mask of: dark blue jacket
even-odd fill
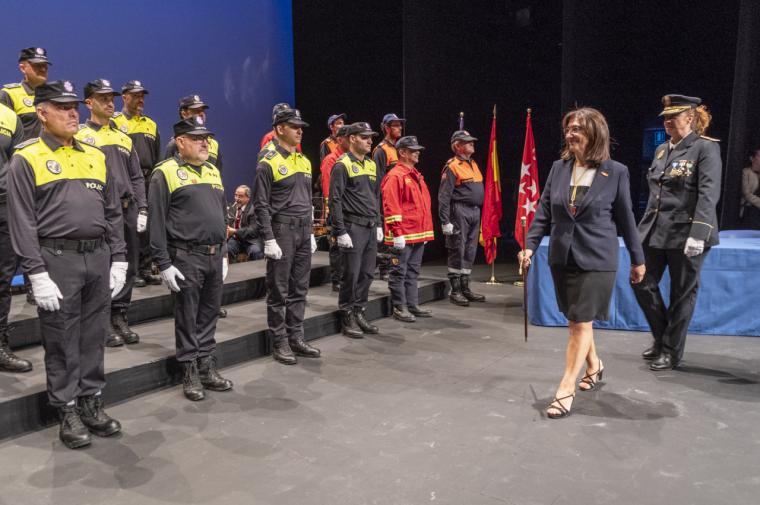
[[[617,229],[621,232],[634,265],[643,264],[645,260],[632,209],[628,170],[626,166],[611,160],[603,162],[597,170],[591,186],[577,209],[576,216],[571,215],[568,199],[573,160],[559,160],[554,162],[546,183],[527,237],[526,248],[535,251],[544,235],[550,234],[549,263],[553,266],[567,266],[568,253],[571,249],[574,261],[582,270],[595,271],[618,271],[618,248]]]

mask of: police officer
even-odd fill
[[[334,152],[338,149],[338,145],[337,134],[340,128],[345,125],[346,117],[346,113],[341,113],[339,114],[331,115],[327,121],[327,126],[330,131],[330,135],[321,142],[320,147],[320,164],[325,158],[325,157]]]
[[[122,87],[123,110],[114,114],[113,121],[121,131],[128,134],[132,140],[139,159],[145,182],[147,191],[149,187],[150,175],[155,165],[161,160],[160,153],[160,137],[156,122],[144,114],[145,97],[149,92],[139,80],[132,80],[125,83]],[[152,273],[152,268],[148,232],[139,233],[140,251],[137,277],[133,285],[141,287],[147,283],[155,285],[161,284],[160,277]]]
[[[0,371],[13,372],[26,372],[32,369],[32,363],[18,357],[9,349],[9,334],[8,318],[11,305],[11,283],[16,270],[17,258],[11,245],[8,224],[7,191],[7,175],[8,163],[14,151],[14,146],[20,143],[23,133],[23,128],[21,120],[11,109],[0,103]]]
[[[338,144],[334,151],[326,156],[322,161],[320,165],[321,179],[321,184],[323,191],[323,207],[327,215],[326,222],[329,228],[331,228],[331,220],[329,214],[329,201],[330,179],[332,169],[337,161],[348,149],[348,139],[346,135],[347,126],[345,125],[340,127],[336,133],[336,140]],[[343,273],[343,258],[334,236],[330,236],[329,241],[329,258],[331,270],[331,280],[333,292],[339,292]]]
[[[139,254],[138,234],[145,231],[147,223],[147,205],[144,179],[132,140],[129,136],[118,129],[111,119],[114,112],[114,97],[119,94],[106,79],[97,79],[87,83],[84,88],[85,103],[91,114],[87,122],[81,126],[76,136],[77,140],[100,148],[105,154],[107,167],[114,177],[117,194],[120,198],[123,217],[123,230],[126,247],[128,267],[125,287],[111,302],[111,329],[106,341],[106,346],[112,347],[139,342],[139,336],[129,328],[127,314],[130,305],[134,280],[136,273]]]
[[[664,107],[661,113],[669,140],[656,149],[652,167],[648,170],[649,198],[644,215],[639,225],[639,232],[644,248],[646,272],[643,282],[632,285],[637,299],[649,323],[654,339],[652,346],[644,351],[642,358],[652,360],[650,370],[669,370],[679,365],[684,352],[686,335],[696,302],[700,271],[711,246],[719,244],[716,205],[719,198],[722,166],[717,140],[703,135],[712,119],[699,98],[680,95],[665,95],[662,100]],[[666,307],[659,288],[659,283],[666,267],[670,274],[670,304]]]
[[[46,49],[39,47],[29,47],[21,50],[19,56],[19,69],[24,76],[23,82],[7,84],[0,90],[0,102],[8,106],[20,117],[23,127],[22,141],[39,136],[41,127],[34,105],[35,89],[46,82],[48,74],[48,68],[51,63],[48,59]]]
[[[367,157],[371,150],[372,137],[377,135],[366,122],[350,124],[345,130],[349,150],[339,158],[332,169],[330,179],[330,197],[329,202],[332,233],[342,254],[344,267],[339,296],[343,335],[353,338],[363,338],[363,333],[376,334],[380,330],[367,321],[364,313],[368,298],[369,289],[373,279],[377,252],[377,242],[383,241],[382,212],[380,205],[380,182],[377,178],[377,169],[373,160]]]
[[[107,168],[105,154],[99,149],[75,140],[79,119],[77,108],[79,100],[70,81],[53,81],[36,87],[34,104],[43,128],[39,137],[20,144],[11,161],[8,175],[9,219],[12,243],[33,286],[38,309],[47,376],[47,390],[51,405],[59,410],[61,422],[59,435],[66,447],[75,448],[90,444],[90,431],[99,436],[108,436],[120,431],[120,423],[104,413],[101,392],[105,384],[104,363],[104,336],[107,331],[110,298],[116,296],[125,284],[127,268],[121,209],[115,178]]]
[[[220,172],[208,161],[208,137],[214,134],[207,129],[201,116],[180,120],[173,127],[178,153],[172,158],[157,165],[152,176],[148,195],[151,224],[149,230],[151,250],[164,281],[174,294],[176,358],[183,368],[183,393],[189,400],[198,401],[205,398],[204,388],[214,391],[231,390],[233,383],[218,374],[213,354],[216,346],[215,334],[228,262],[226,252],[226,205]]]
[[[206,111],[210,107],[203,102],[199,95],[195,94],[183,97],[179,103],[179,115],[180,119],[185,119],[194,116],[198,116],[207,122],[207,116]],[[213,137],[208,137],[208,148],[209,156],[208,161],[216,167],[221,172],[223,168],[222,157],[219,148],[218,141]],[[164,159],[168,159],[174,156],[177,151],[176,142],[172,137],[165,148]]]
[[[477,250],[480,230],[480,218],[484,197],[484,188],[482,175],[476,162],[472,157],[475,149],[473,144],[476,139],[463,129],[452,133],[451,146],[455,156],[447,161],[442,173],[438,196],[439,204],[439,214],[448,254],[448,276],[451,284],[450,301],[454,304],[467,307],[470,301],[481,302],[485,301],[485,296],[471,292],[470,285],[471,273]]]
[[[264,238],[264,253],[267,259],[266,283],[267,287],[267,319],[273,343],[273,357],[282,363],[290,365],[298,363],[295,355],[307,357],[320,357],[320,350],[304,342],[303,321],[310,274],[311,256],[316,250],[316,242],[312,231],[311,164],[307,158],[296,150],[301,141],[304,127],[308,126],[297,109],[284,109],[276,112],[273,124],[275,137],[272,141],[273,149],[266,152],[257,165],[254,193],[254,206],[259,233]]]
[[[261,150],[259,153],[259,158],[268,151],[273,149],[274,145],[272,141],[275,139],[276,133],[274,126],[272,129],[262,136],[260,143]],[[291,108],[288,103],[282,102],[274,105],[272,111],[272,120],[274,121],[276,116],[279,111],[285,110]]]

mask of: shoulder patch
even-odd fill
[[[169,162],[174,161],[174,157],[170,157],[157,163],[154,168],[155,169]]]
[[[18,144],[14,147],[15,151],[26,147],[36,143],[40,140],[39,137],[35,137],[37,138],[32,138]]]
[[[716,142],[720,142],[720,140],[716,138],[711,137],[703,135],[701,135],[700,138],[710,141]]]
[[[264,154],[264,158],[269,160],[273,159],[276,155],[276,152],[273,150],[267,150],[265,156]]]
[[[86,129],[86,124],[79,124],[78,128],[80,131],[84,129],[85,127]]]
[[[21,87],[21,83],[8,83],[3,85],[3,88],[8,88],[8,89],[12,88],[16,88]]]

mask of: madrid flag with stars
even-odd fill
[[[519,189],[518,202],[515,225],[515,236],[521,248],[525,248],[521,223],[521,218],[526,217],[526,231],[530,228],[540,196],[537,162],[535,150],[534,138],[532,130],[530,110],[528,111],[526,123],[526,132],[525,141],[522,159]]]

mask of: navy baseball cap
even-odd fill
[[[48,59],[46,49],[39,47],[29,47],[21,50],[19,54],[19,62],[26,61],[33,63],[46,63],[49,65],[53,65]]]
[[[175,138],[184,135],[203,135],[208,136],[213,134],[205,125],[205,121],[199,116],[193,116],[193,117],[181,120],[173,125],[173,130]]]
[[[114,90],[109,80],[105,79],[97,79],[88,82],[84,88],[84,95],[85,99],[89,98],[94,94],[112,94],[116,96],[121,95],[118,91]]]
[[[210,107],[203,102],[199,95],[195,94],[186,96],[180,99],[179,104],[179,109],[191,109],[200,108],[207,109]]]
[[[75,91],[74,86],[71,81],[65,80],[57,80],[47,82],[38,86],[35,90],[34,105],[37,105],[43,102],[50,101],[61,103],[81,102]]]
[[[453,143],[457,141],[461,141],[465,142],[476,141],[477,139],[469,134],[469,132],[465,130],[458,130],[452,134],[450,143],[454,144]]]
[[[424,150],[425,148],[419,144],[416,136],[403,136],[396,142],[395,146],[397,150],[404,148],[415,151],[416,150]]]
[[[130,80],[125,83],[122,87],[122,93],[137,93],[142,92],[148,95],[148,91],[139,80]]]
[[[337,114],[329,116],[327,123],[328,128],[330,128],[337,119],[341,118],[345,121],[347,117],[345,113],[339,113],[341,114]]]
[[[386,124],[392,121],[396,121],[405,122],[405,118],[400,118],[394,113],[390,113],[383,116],[382,124]]]
[[[276,113],[273,122],[273,127],[279,124],[286,123],[296,127],[307,127],[310,125],[302,120],[299,109],[292,109],[289,108],[280,110]]]

